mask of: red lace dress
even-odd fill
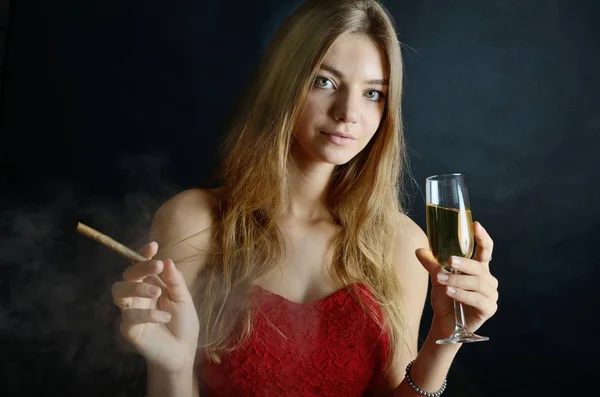
[[[313,396],[328,397],[358,397],[366,393],[381,370],[387,357],[388,339],[350,292],[359,293],[365,305],[374,305],[369,289],[361,284],[353,284],[320,300],[304,304],[295,303],[259,287],[255,288],[252,295],[259,303],[253,317],[254,321],[253,330],[248,340],[233,352],[223,356],[220,364],[206,362],[198,375],[203,385],[201,396],[218,397],[260,397],[274,396],[297,397]],[[381,313],[378,307],[374,307],[380,317]]]

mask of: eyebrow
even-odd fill
[[[329,65],[325,64],[321,64],[320,68],[324,70],[328,71],[333,74],[337,77],[341,79],[344,77],[342,73],[336,69]],[[389,81],[386,79],[372,79],[374,80],[369,80],[365,81],[365,84],[372,84],[385,86],[389,85]]]

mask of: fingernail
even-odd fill
[[[158,294],[161,290],[159,287],[153,286],[149,286],[148,288],[148,292],[152,295],[154,295]]]
[[[448,280],[449,276],[447,274],[443,273],[439,273],[438,276],[438,280],[443,281],[444,281]]]
[[[453,256],[451,259],[451,265],[454,267],[459,267],[462,262],[458,257]]]
[[[454,288],[450,287],[448,287],[447,290],[448,293],[453,295],[454,293],[455,295],[456,291]]]
[[[167,312],[160,312],[160,317],[165,321],[169,321],[171,318],[171,314]]]

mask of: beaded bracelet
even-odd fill
[[[428,392],[424,391],[417,386],[413,381],[410,375],[410,370],[414,362],[415,361],[411,361],[406,368],[405,378],[408,383],[414,391],[423,396],[430,397],[439,397],[445,391],[447,384],[447,379],[445,379],[440,389],[433,393]]]

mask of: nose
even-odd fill
[[[345,92],[340,92],[334,104],[333,112],[333,116],[335,120],[341,122],[349,124],[353,124],[357,122],[358,118],[359,105],[358,100],[355,95],[347,91]]]

